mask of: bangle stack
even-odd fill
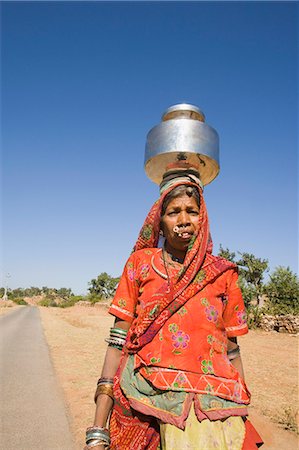
[[[114,400],[113,389],[113,378],[110,378],[102,377],[98,380],[97,385],[97,387],[95,392],[94,399],[95,403],[97,403],[97,399],[100,394],[104,394],[109,396],[112,400]]]
[[[123,347],[125,343],[127,334],[127,331],[121,328],[115,327],[110,329],[110,337],[104,340],[108,343],[108,346],[116,348],[120,350],[122,350]]]
[[[109,449],[110,442],[110,438],[108,429],[102,427],[95,426],[87,428],[86,433],[86,446],[84,450],[89,450],[99,445],[103,445],[105,449]]]
[[[235,359],[240,356],[240,348],[238,344],[237,347],[231,350],[230,350],[227,352],[228,358],[230,361]]]

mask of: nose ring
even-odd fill
[[[177,226],[176,225],[173,229],[173,231],[176,235],[177,234],[178,237],[182,237],[182,232],[180,232],[180,228]]]

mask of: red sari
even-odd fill
[[[119,370],[116,375],[114,389],[115,401],[110,424],[111,450],[129,450],[158,449],[160,438],[156,418],[183,428],[192,402],[197,405],[197,419],[209,418],[213,421],[210,410],[203,414],[198,396],[211,394],[231,403],[222,408],[223,417],[246,414],[245,405],[249,403],[250,395],[243,380],[227,358],[227,337],[240,335],[247,332],[243,301],[237,283],[236,266],[227,260],[211,255],[212,243],[210,238],[207,213],[203,196],[200,190],[200,223],[199,232],[195,240],[191,242],[181,270],[172,269],[170,277],[165,281],[165,270],[161,256],[161,250],[156,248],[158,243],[162,202],[173,186],[153,205],[142,228],[133,253],[127,263],[117,291],[109,312],[122,320],[130,321],[131,325]],[[182,408],[172,420],[166,409],[158,407],[159,401],[154,405],[148,405],[146,396],[129,400],[124,393],[124,388],[120,382],[129,358],[134,360],[133,372],[143,379],[160,392],[177,392],[183,395]],[[178,184],[195,184],[183,182]]]

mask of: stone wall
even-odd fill
[[[278,315],[274,316],[268,315],[264,315],[261,317],[260,326],[264,331],[272,331],[285,332],[295,334],[299,332],[299,316],[289,315],[280,316]]]

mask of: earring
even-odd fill
[[[160,228],[159,235],[163,237],[164,235],[162,228],[161,230]]]

